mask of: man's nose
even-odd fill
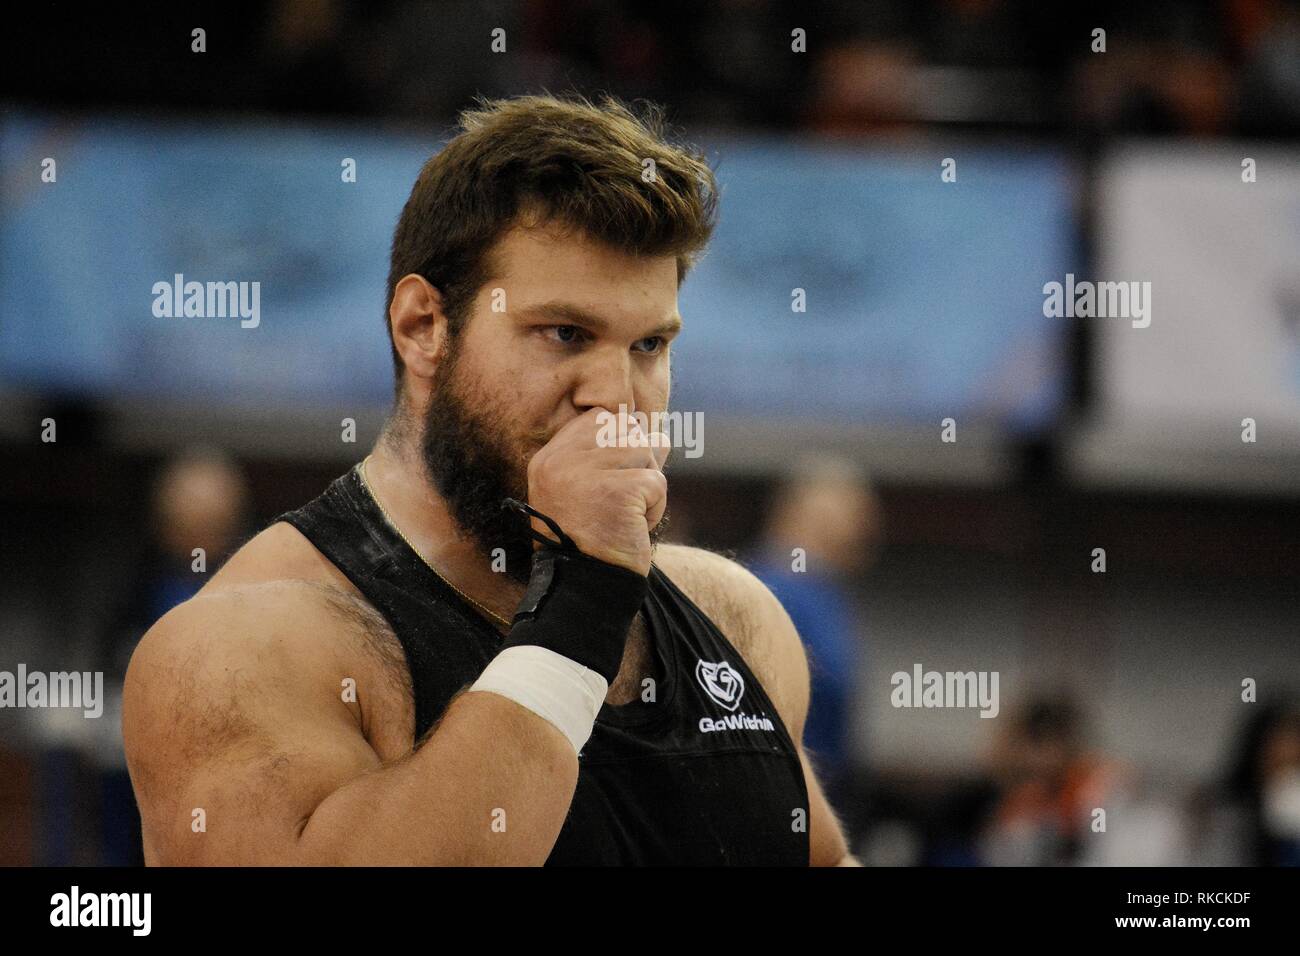
[[[630,355],[624,350],[613,347],[587,356],[587,360],[579,374],[579,380],[573,395],[573,400],[580,413],[594,407],[600,407],[616,413],[622,404],[630,411],[636,408],[632,381]]]

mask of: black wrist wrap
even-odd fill
[[[512,627],[502,648],[525,645],[541,646],[566,657],[602,675],[611,684],[620,667],[630,626],[649,589],[648,577],[634,571],[596,559],[580,551],[552,521],[524,505],[528,512],[544,520],[561,538],[560,545],[552,542],[534,552],[529,586],[513,618]]]

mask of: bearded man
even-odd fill
[[[616,100],[531,96],[476,103],[454,138],[423,167],[401,215],[392,246],[386,315],[396,374],[395,410],[371,453],[310,503],[279,518],[235,553],[196,596],[162,617],[136,649],[126,682],[123,723],[130,773],[142,813],[145,856],[150,864],[854,865],[800,742],[809,700],[809,668],[798,635],[780,604],[748,570],[709,551],[656,543],[667,504],[665,436],[647,434],[635,423],[668,409],[671,342],[681,329],[677,290],[712,234],[718,201],[712,171],[697,153],[668,141],[657,109],[638,116]],[[599,441],[612,420],[626,442]]]

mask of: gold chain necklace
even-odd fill
[[[368,455],[360,465],[360,477],[365,488],[387,522],[409,548],[437,578],[468,602],[508,629],[512,626],[510,621],[493,611],[457,587],[443,575],[418,551],[386,510],[382,502],[368,480],[366,465],[372,456]]]

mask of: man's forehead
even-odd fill
[[[583,326],[597,332],[606,331],[612,323],[630,320],[657,326],[646,335],[675,333],[683,324],[677,308],[677,266],[675,256],[636,256],[611,248],[574,229],[550,223],[535,227],[513,226],[495,245],[489,257],[491,278],[488,284],[506,287],[509,300],[508,312],[518,319],[536,319]]]
[[[490,254],[496,272],[503,278],[527,276],[531,278],[554,276],[558,272],[583,274],[591,278],[626,277],[641,280],[649,276],[662,277],[676,291],[677,260],[674,255],[637,255],[601,242],[579,228],[552,221],[535,226],[515,224],[505,231],[494,245]]]

